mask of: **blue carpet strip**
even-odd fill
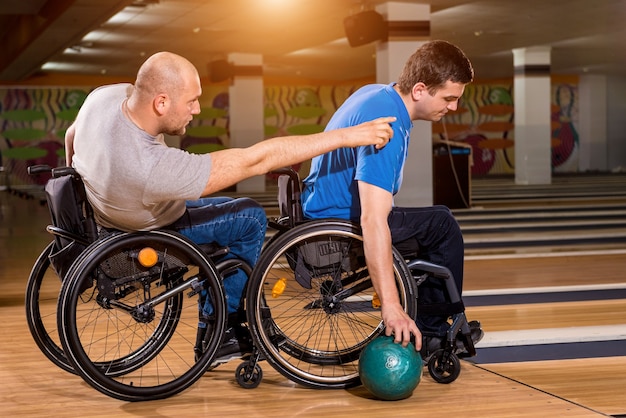
[[[616,340],[614,341],[597,341],[566,343],[528,345],[514,346],[477,348],[477,355],[467,360],[477,364],[571,359],[622,356],[626,356],[626,340]],[[464,296],[463,299],[466,306],[488,306],[514,304],[525,304],[597,300],[626,299],[626,289],[605,289],[603,290],[594,290],[576,291],[516,294]]]
[[[481,295],[463,296],[463,300],[466,307],[477,306],[490,306],[499,305],[522,304],[547,303],[556,302],[566,302],[598,300],[626,299],[626,289],[601,289],[599,290],[569,291],[563,292],[528,293],[493,295]]]
[[[477,348],[477,355],[466,360],[476,364],[487,364],[517,362],[590,358],[621,356],[626,356],[626,340],[618,340],[616,341],[601,341],[555,344],[530,345],[503,347],[495,347]]]

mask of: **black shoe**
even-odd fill
[[[445,338],[441,337],[431,336],[422,336],[422,347],[420,353],[424,365],[426,365],[430,359],[434,352],[444,348]]]
[[[250,356],[252,352],[252,340],[248,328],[238,324],[227,328],[224,335],[223,341],[216,354],[215,358],[210,367],[212,369],[231,360]]]
[[[420,352],[423,362],[427,363],[434,352],[445,347],[446,341],[445,337],[429,336],[423,336],[422,345]],[[478,343],[482,339],[484,334],[479,321],[471,321],[467,324],[470,326],[470,336],[474,344]],[[456,349],[453,351],[457,354],[468,354],[465,345],[465,336],[458,332],[456,339]]]
[[[474,346],[484,337],[484,333],[482,329],[479,321],[475,320],[468,322],[470,329],[470,337],[472,341]],[[459,333],[457,336],[456,343],[457,348],[456,353],[459,354],[468,354],[466,349],[465,338],[463,334]]]

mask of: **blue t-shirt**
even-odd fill
[[[338,218],[358,221],[361,213],[357,181],[362,181],[379,187],[395,195],[400,188],[402,181],[402,173],[407,154],[412,123],[406,107],[398,93],[393,88],[395,82],[388,85],[374,84],[360,88],[344,102],[330,120],[326,130],[352,126],[384,116],[394,116],[398,119],[392,123],[394,134],[392,139],[382,150],[376,150],[374,146],[363,146],[355,148],[341,148],[313,158],[310,173],[305,179],[302,197],[304,215],[309,218]]]

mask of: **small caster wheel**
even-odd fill
[[[456,380],[460,374],[461,368],[461,364],[457,355],[452,352],[447,358],[444,362],[444,350],[440,349],[433,354],[428,363],[428,369],[429,373],[434,380],[439,383],[446,384],[450,383]]]
[[[263,377],[263,373],[261,367],[256,363],[252,369],[250,361],[244,361],[237,367],[236,372],[236,379],[239,385],[244,388],[249,389],[256,388],[260,384]]]

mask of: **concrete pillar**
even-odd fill
[[[579,133],[580,146],[579,159],[579,171],[583,172],[590,171],[608,171],[607,138],[607,83],[606,76],[600,75],[586,75],[580,77],[579,88],[579,124],[580,128]]]
[[[230,53],[227,59],[232,64],[233,72],[231,84],[229,88],[229,108],[230,146],[234,148],[244,148],[252,145],[264,139],[264,119],[263,115],[264,109],[263,103],[264,97],[263,87],[262,56],[258,54]],[[238,193],[265,192],[265,176],[257,176],[245,180],[237,184],[236,189]]]
[[[417,48],[429,40],[430,34],[430,5],[393,2],[388,2],[377,6],[376,11],[382,15],[388,23],[388,41],[378,43],[376,53],[376,82],[386,84],[397,80],[407,59],[414,53]],[[415,207],[433,205],[432,142],[432,122],[416,121],[412,130],[408,158],[405,166],[402,186],[400,191],[394,198],[396,206]]]
[[[537,47],[519,48],[513,50],[514,60],[514,72],[515,146],[515,183],[520,184],[551,184],[551,121],[550,116],[551,93],[550,70],[550,47],[539,46]]]

